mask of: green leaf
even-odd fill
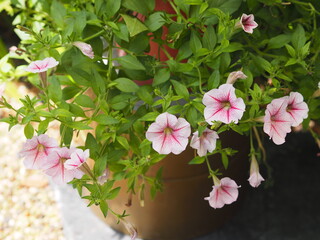
[[[137,96],[142,100],[148,104],[151,105],[153,104],[153,98],[149,91],[149,87],[147,86],[141,86],[137,92]]]
[[[38,127],[38,129],[37,133],[40,134],[44,134],[47,130],[50,120],[48,119],[41,121]]]
[[[119,187],[112,189],[109,193],[102,197],[109,200],[110,200],[114,199],[118,194],[121,188]]]
[[[191,32],[190,43],[190,47],[193,53],[196,53],[201,47],[202,49],[202,44],[196,32],[194,31]]]
[[[119,78],[113,81],[117,83],[115,86],[117,88],[121,91],[124,92],[135,92],[139,90],[139,86],[131,80],[127,78]]]
[[[184,5],[185,4],[192,5],[201,5],[203,2],[203,0],[183,0]]]
[[[163,68],[159,70],[158,70],[155,75],[154,78],[153,84],[151,85],[155,86],[165,82],[169,80],[170,76],[170,72],[168,68]]]
[[[54,109],[51,113],[56,117],[74,117],[74,115],[69,111],[65,109],[59,108]]]
[[[145,22],[145,24],[149,29],[152,33],[153,32],[157,30],[162,27],[165,23],[165,20],[163,16],[163,12],[155,12],[149,16]]]
[[[105,170],[107,165],[107,162],[108,158],[106,153],[105,155],[102,155],[104,156],[98,158],[95,162],[93,172],[94,170],[94,175],[97,176],[101,176]]]
[[[125,137],[121,136],[117,136],[116,138],[117,142],[121,144],[126,150],[129,150],[130,148],[130,146],[127,139]]]
[[[53,76],[49,77],[48,95],[51,100],[56,103],[60,102],[62,98],[62,92],[59,80],[54,76]]]
[[[105,218],[107,216],[108,210],[108,203],[107,205],[106,201],[101,201],[99,207],[100,205],[100,208]]]
[[[189,92],[185,85],[180,83],[180,82],[173,80],[171,80],[172,83],[174,87],[174,89],[178,95],[182,96],[186,101],[189,101]]]
[[[292,35],[292,40],[291,40],[294,47],[297,50],[301,49],[305,44],[306,43],[306,39],[305,32],[302,26],[299,24],[296,29]]]
[[[86,95],[80,95],[76,97],[75,102],[79,105],[83,107],[91,108],[95,108],[95,104],[94,103],[90,97]]]
[[[99,149],[99,145],[96,140],[94,136],[90,133],[88,133],[86,139],[85,144],[85,148],[90,150],[90,156],[92,157],[95,152]]]
[[[228,167],[229,162],[227,154],[225,152],[221,152],[222,162],[225,169],[229,168]]]
[[[203,47],[209,49],[211,51],[213,51],[217,41],[217,38],[213,26],[210,25],[207,27],[202,39]]]
[[[79,130],[88,130],[92,129],[91,127],[86,124],[85,124],[82,122],[64,122],[65,125],[71,128]]]
[[[107,0],[106,5],[106,10],[108,11],[105,11],[106,16],[110,19],[111,18],[117,13],[120,8],[121,4],[121,0]]]
[[[64,26],[64,18],[66,15],[66,10],[62,3],[58,2],[59,1],[54,0],[51,5],[50,8],[50,15],[56,24],[61,28]]]
[[[109,125],[118,124],[120,121],[119,120],[114,118],[110,116],[108,116],[104,114],[99,114],[101,115],[96,116],[93,120],[97,122],[102,125]]]
[[[155,121],[155,120],[159,114],[158,112],[150,112],[148,113],[139,119],[141,121]]]
[[[144,15],[145,16],[147,16],[149,12],[153,11],[155,7],[155,1],[153,0],[122,0],[122,5],[127,8],[133,11],[138,12]]]
[[[105,94],[106,88],[104,80],[96,69],[92,69],[93,75],[94,75],[94,79],[92,79],[91,84],[92,82],[92,87],[96,95],[102,94],[103,96],[104,92]]]
[[[213,71],[208,80],[208,90],[210,90],[218,87],[220,83],[220,74],[219,70],[214,70],[216,71]]]
[[[135,56],[130,55],[127,55],[120,57],[116,59],[122,67],[127,68],[125,69],[138,70],[145,70],[145,68],[142,64]]]
[[[201,163],[205,162],[205,157],[202,157],[198,156],[194,158],[187,164],[203,164]]]
[[[271,49],[277,49],[282,47],[286,44],[291,40],[291,36],[286,34],[281,34],[277,36],[270,39],[268,43],[268,48]]]
[[[145,25],[136,18],[134,18],[124,14],[121,14],[127,26],[130,36],[132,37],[144,31],[147,31],[148,29]]]
[[[32,125],[29,123],[25,125],[24,129],[24,133],[27,139],[31,139],[32,138],[34,133],[34,129]]]
[[[296,51],[293,47],[288,44],[285,44],[285,46],[290,56],[294,58],[296,57]]]

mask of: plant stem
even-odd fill
[[[84,42],[86,42],[94,38],[102,35],[105,31],[104,29],[100,31],[82,40]]]

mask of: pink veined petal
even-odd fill
[[[173,126],[175,126],[178,121],[177,117],[173,115],[166,112],[161,114],[157,117],[155,122],[160,126],[164,128],[169,127],[169,128],[173,128]]]
[[[70,159],[69,159],[64,163],[64,167],[69,170],[75,169],[80,167],[87,159],[89,156],[89,149],[88,149],[84,151],[81,149],[77,149],[70,155]]]
[[[261,183],[261,182],[265,180],[260,174],[259,172],[255,172],[251,174],[248,180],[251,186],[254,187],[258,187]]]
[[[84,42],[77,41],[72,44],[77,47],[82,53],[92,59],[94,58],[94,53],[92,48],[91,45]]]
[[[34,73],[38,73],[47,71],[50,68],[52,68],[58,65],[60,63],[54,59],[55,58],[49,57],[42,60],[38,60],[30,63],[26,69],[24,70]]]
[[[182,136],[183,137],[187,138],[189,137],[191,133],[191,129],[190,125],[186,120],[182,118],[178,118],[177,122],[173,127],[173,131],[174,135]]]
[[[231,122],[229,117],[229,120],[228,117],[228,110],[222,107],[218,108],[206,107],[204,110],[204,116],[206,121],[211,125],[212,125],[212,121],[220,121],[227,124]]]
[[[307,118],[309,109],[307,104],[303,101],[303,97],[300,93],[296,92],[291,92],[289,98],[288,102],[288,106],[287,110],[291,117],[292,122],[292,126],[296,127],[303,122],[303,119]]]

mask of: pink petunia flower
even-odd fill
[[[84,151],[80,149],[76,149],[71,155],[69,160],[68,160],[64,163],[64,167],[69,170],[75,169],[79,168],[82,164],[86,162],[86,161],[89,157],[89,149],[88,149]]]
[[[288,105],[288,97],[282,97],[284,98],[274,99],[269,105],[268,103],[267,108],[265,112],[264,122],[264,126],[263,128],[264,132],[270,136],[270,140],[272,138],[273,142],[278,145],[282,144],[285,142],[285,138],[287,133],[291,132],[291,128],[292,120],[290,115],[286,110],[286,109]]]
[[[248,77],[241,71],[233,71],[235,72],[231,72],[228,77],[227,80],[227,82],[225,83],[229,84],[233,84],[235,83],[237,79],[245,79]]]
[[[191,141],[190,146],[195,149],[197,149],[197,154],[200,156],[204,156],[208,153],[206,152],[212,152],[216,147],[216,141],[219,137],[217,133],[214,131],[207,128],[203,131],[203,132],[201,136],[199,137],[198,131],[194,132]]]
[[[81,170],[77,169],[74,169],[70,170],[66,168],[65,168],[64,164],[69,158],[70,160],[71,154],[76,150],[72,149],[69,149],[65,147],[61,148],[55,150],[57,151],[52,152],[48,157],[46,164],[44,173],[50,176],[51,176],[53,181],[58,184],[67,183],[74,179],[75,178],[80,179],[84,174]]]
[[[55,139],[51,138],[44,134],[42,134],[38,136],[34,136],[32,139],[28,139],[20,152],[21,157],[24,157],[24,164],[26,168],[31,169],[44,169],[44,166],[46,163],[48,155],[58,148],[58,144]]]
[[[210,192],[210,196],[203,199],[210,201],[209,202],[210,206],[216,209],[217,208],[221,208],[226,204],[230,204],[236,201],[238,197],[238,188],[241,187],[237,185],[235,181],[227,177],[221,179],[218,183],[213,186],[213,190]]]
[[[45,72],[49,69],[54,67],[58,65],[60,63],[54,59],[55,58],[49,57],[48,57],[42,60],[38,60],[30,63],[28,67],[24,70],[26,71],[34,73],[38,73]]]
[[[251,186],[253,187],[257,187],[262,183],[260,182],[265,180],[260,174],[259,170],[259,166],[256,159],[254,155],[252,155],[252,157],[250,167],[250,176],[248,180]]]
[[[166,112],[161,114],[156,118],[155,122],[150,125],[146,133],[146,138],[150,141],[152,141],[152,146],[154,150],[161,154],[167,154],[171,153],[178,154],[185,150],[188,143],[188,138],[191,133],[191,128],[189,123],[183,118],[178,118],[175,116]]]
[[[251,34],[253,33],[253,29],[255,29],[258,25],[254,20],[254,15],[252,14],[248,15],[246,14],[242,14],[240,21],[237,24],[237,26],[242,27],[244,31]]]
[[[242,98],[237,98],[235,94],[235,88],[230,84],[223,84],[217,89],[213,89],[206,93],[204,95],[202,102],[206,107],[204,111],[205,120],[210,124],[212,124],[212,121],[220,121],[224,123],[228,124],[232,122],[237,123],[242,117],[245,110],[245,106],[244,102]]]
[[[292,121],[292,126],[295,127],[296,127],[304,121],[302,120],[308,117],[308,110],[309,112],[308,105],[303,101],[303,97],[300,93],[296,92],[291,92],[288,98],[288,105],[286,111],[290,114]]]
[[[77,47],[83,54],[92,59],[94,58],[94,53],[91,45],[84,42],[76,41],[77,42],[73,42],[73,45]]]

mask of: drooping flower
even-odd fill
[[[38,73],[45,72],[49,69],[54,67],[58,65],[60,63],[57,61],[52,57],[48,57],[42,60],[38,60],[30,63],[26,69],[24,70],[26,71],[34,73]]]
[[[94,58],[94,53],[91,45],[84,42],[76,41],[77,42],[73,42],[73,45],[77,47],[83,54],[92,59]]]
[[[154,150],[161,154],[167,154],[171,153],[178,154],[185,150],[188,143],[188,138],[191,133],[191,128],[189,123],[183,118],[178,118],[175,116],[166,112],[161,114],[156,118],[155,122],[150,125],[146,133],[146,138],[150,141],[152,141],[152,146]]]
[[[224,178],[223,178],[217,183],[213,186],[213,190],[210,192],[210,196],[203,199],[210,201],[209,202],[210,206],[216,209],[217,208],[221,208],[226,204],[230,204],[236,201],[238,197],[238,188],[241,187],[237,185],[235,181],[227,177],[226,177]]]
[[[75,169],[79,168],[82,164],[86,162],[86,161],[89,157],[89,149],[88,149],[84,151],[81,149],[77,149],[71,154],[70,159],[69,159],[64,163],[64,167],[69,170]]]
[[[259,170],[259,166],[257,162],[256,158],[253,154],[252,157],[250,167],[250,176],[248,180],[251,186],[253,187],[257,187],[262,183],[260,182],[265,180],[260,174]]]
[[[69,182],[75,178],[76,178],[80,179],[84,174],[81,170],[77,169],[73,169],[69,170],[70,169],[65,168],[64,164],[69,158],[70,160],[71,154],[76,150],[72,149],[69,149],[65,147],[57,149],[49,155],[46,164],[45,168],[44,173],[52,177],[52,179],[55,183],[60,184]]]
[[[198,131],[194,132],[191,141],[190,146],[195,149],[197,149],[197,154],[200,156],[204,156],[208,153],[206,152],[212,152],[216,147],[216,141],[219,137],[217,133],[214,131],[207,128],[203,131],[203,132],[201,136],[199,138],[199,134]]]
[[[268,103],[265,113],[264,121],[264,125],[263,129],[265,133],[269,135],[270,139],[272,138],[273,142],[278,145],[282,144],[285,142],[285,138],[287,133],[291,132],[291,128],[292,120],[290,115],[286,110],[286,109],[288,105],[288,97],[284,97],[282,98],[274,99],[269,105]]]
[[[51,138],[44,134],[42,134],[38,136],[34,136],[33,138],[27,140],[22,149],[20,152],[21,157],[24,157],[24,164],[26,168],[31,169],[44,169],[47,161],[48,155],[54,151],[58,148],[58,144],[55,139]]]
[[[288,105],[286,111],[290,114],[292,121],[292,126],[295,127],[296,127],[304,121],[302,120],[308,117],[308,110],[309,112],[308,105],[303,101],[303,97],[300,93],[296,92],[291,92],[288,98]]]
[[[244,102],[242,98],[237,98],[235,94],[235,89],[232,84],[223,84],[217,89],[213,89],[206,93],[204,95],[202,102],[206,106],[204,112],[205,120],[210,124],[212,124],[212,121],[220,121],[227,124],[231,123],[232,121],[236,123],[241,119],[245,110],[245,106]]]
[[[240,25],[243,29],[246,32],[251,34],[253,33],[253,29],[255,29],[258,25],[254,20],[254,15],[252,14],[248,15],[243,13],[241,17],[240,22],[236,25]]]
[[[231,72],[228,77],[227,80],[227,82],[225,83],[229,84],[233,84],[235,83],[237,79],[245,79],[248,77],[241,71],[233,71],[235,72]]]

